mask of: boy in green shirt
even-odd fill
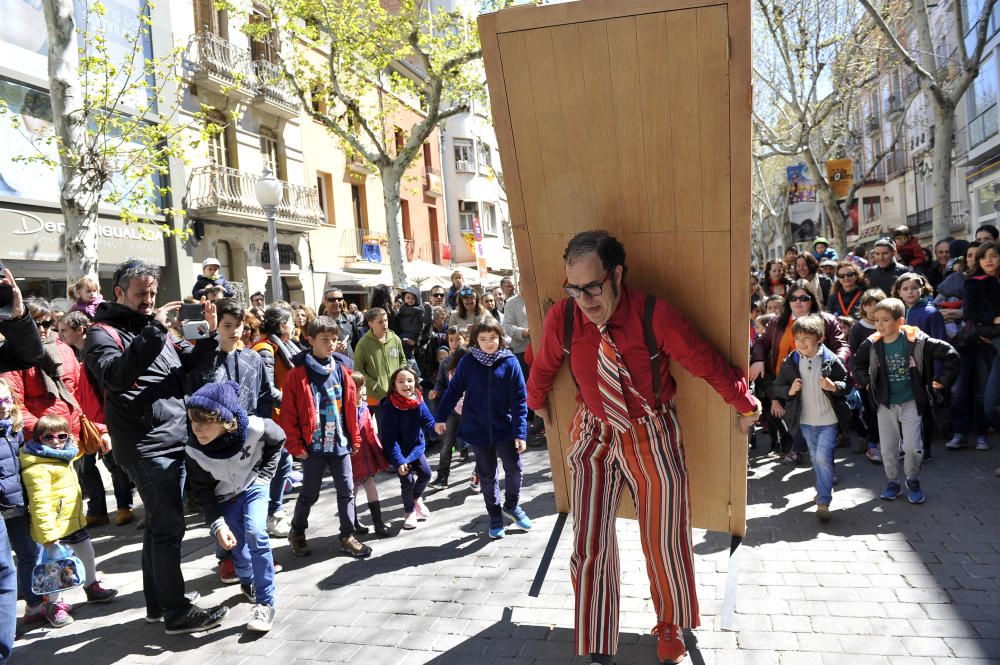
[[[374,307],[366,312],[365,317],[369,330],[359,341],[355,349],[354,370],[365,376],[368,406],[381,428],[381,415],[378,405],[380,400],[388,394],[390,377],[397,369],[407,365],[401,338],[389,329],[387,313],[382,308]]]

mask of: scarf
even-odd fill
[[[335,365],[331,358],[327,358],[325,362],[318,359],[311,353],[307,353],[305,356],[305,363],[308,369],[316,373],[321,377],[325,378],[334,372]]]
[[[249,419],[245,411],[241,409],[235,413],[238,428],[232,432],[228,432],[206,445],[201,445],[189,427],[189,435],[187,445],[200,451],[212,459],[226,459],[236,456],[246,443]]]
[[[61,379],[60,368],[63,360],[57,345],[57,338],[49,337],[43,344],[45,356],[39,366],[40,371],[47,393],[54,398],[61,399],[67,403],[75,410],[79,410],[79,406],[74,396]]]
[[[25,444],[24,448],[29,453],[35,456],[60,460],[68,462],[72,461],[78,454],[78,450],[71,438],[63,449],[52,448],[34,439]]]
[[[490,354],[484,352],[476,346],[470,346],[470,352],[479,362],[488,367],[492,367],[495,363],[504,358],[513,355],[509,349],[503,348],[494,353]]]
[[[415,391],[415,397],[406,398],[394,390],[389,393],[389,398],[392,404],[398,409],[404,411],[418,408],[423,402],[422,394],[418,391]]]
[[[292,355],[285,343],[281,338],[275,335],[268,335],[267,339],[275,349],[276,356],[280,355],[282,360],[289,369],[295,366],[292,360]]]

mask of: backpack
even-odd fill
[[[92,375],[84,363],[81,367],[80,379],[78,388],[79,392],[78,400],[81,411],[91,422],[105,424],[105,417],[104,404],[106,392]],[[91,324],[91,328],[98,327],[104,329],[123,353],[125,348],[120,336],[113,327],[102,323]]]
[[[661,387],[660,362],[662,354],[658,347],[652,321],[655,304],[655,298],[647,293],[645,303],[643,317],[643,330],[650,361],[654,396],[655,400],[655,409],[659,409],[661,405],[660,399]],[[567,305],[564,309],[563,355],[568,362],[571,348],[574,329],[574,318],[575,302],[573,298],[567,298]],[[571,375],[579,391],[579,385],[572,370],[572,364],[568,363]]]

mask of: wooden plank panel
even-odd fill
[[[701,168],[702,160],[700,134],[701,106],[708,100],[700,100],[695,93],[700,75],[697,57],[698,50],[697,15],[692,11],[676,11],[665,13],[666,32],[667,36],[662,57],[668,60],[668,81],[671,111],[670,120],[670,158],[680,167],[673,171],[673,179],[675,213],[678,231],[696,231],[702,228]]]
[[[733,270],[729,263],[718,261],[719,250],[728,249],[730,238],[728,232],[704,232],[700,234],[704,241],[702,262],[716,277],[707,280],[701,308],[697,320],[697,326],[703,337],[722,353],[726,353],[734,336],[740,336],[748,341],[748,328],[743,326],[742,331],[729,324],[730,304],[733,296],[729,277]],[[714,416],[707,418],[707,429],[705,459],[719,460],[715,453],[707,448],[726,442],[733,442],[735,418],[732,410],[713,389],[706,389],[707,400],[705,412]],[[729,495],[730,471],[726,464],[710,463],[706,465],[707,475],[706,483],[713,491]],[[708,506],[707,524],[714,530],[727,530],[729,526],[729,507],[727,502],[713,501]],[[745,459],[745,442],[742,447]],[[728,325],[718,325],[722,320]]]
[[[512,7],[497,13],[496,30],[501,33],[529,30],[573,23],[596,22],[626,16],[634,16],[671,10],[691,9],[713,4],[723,5],[727,2],[707,2],[703,0],[672,0],[668,3],[658,0],[589,0],[537,6],[524,6]]]
[[[640,88],[643,92],[639,97],[642,109],[643,141],[645,146],[665,146],[670,144],[672,97],[677,93],[670,88],[668,65],[669,57],[664,57],[663,51],[667,37],[665,14],[659,13],[636,17]],[[646,162],[644,166],[644,189],[647,196],[644,223],[640,225],[643,230],[673,230],[675,226],[675,209],[673,191],[673,166],[675,162],[670,151],[653,149],[646,152]]]
[[[608,101],[614,115],[615,127],[615,137],[618,147],[618,181],[621,194],[620,204],[621,226],[623,231],[637,231],[648,230],[648,221],[644,219],[646,208],[646,193],[644,185],[645,148],[642,131],[643,119],[636,111],[638,101],[644,93],[641,89],[639,79],[636,25],[634,18],[624,18],[607,21],[612,89],[612,98]]]
[[[730,231],[730,201],[728,193],[730,174],[730,139],[728,55],[728,26],[725,6],[715,6],[697,9],[697,38],[698,104],[700,119],[700,150],[701,162],[700,183],[702,191],[703,213],[701,229],[714,231]]]

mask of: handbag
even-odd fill
[[[85,415],[81,412],[80,417],[80,427],[79,446],[82,454],[92,454],[100,452],[103,445],[102,434],[95,424]]]
[[[32,572],[32,579],[31,588],[32,592],[40,596],[69,590],[83,585],[85,576],[83,563],[68,545],[56,544],[54,548],[59,558],[50,557],[46,547],[42,547]]]

